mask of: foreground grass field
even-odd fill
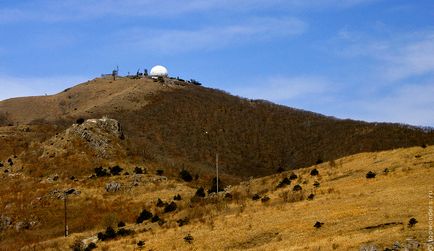
[[[107,241],[98,241],[96,235],[102,228],[44,241],[25,248],[31,250],[69,250],[78,239],[88,243],[95,242],[98,250],[269,250],[358,250],[362,247],[375,247],[379,250],[395,247],[408,248],[412,250],[427,250],[429,192],[434,190],[434,146],[424,148],[417,147],[381,152],[359,154],[295,171],[290,184],[279,188],[275,187],[286,177],[290,177],[291,172],[286,172],[258,179],[254,179],[232,187],[216,196],[190,201],[196,189],[169,181],[164,189],[140,188],[141,197],[138,189],[135,193],[137,202],[152,212],[163,216],[166,223],[160,225],[146,221],[141,224],[127,222],[126,228],[134,230],[134,234]],[[156,207],[154,202],[157,197],[167,201],[177,193],[181,193],[183,198],[175,212],[164,214]],[[101,190],[82,187],[83,194],[90,193],[94,196],[106,196],[106,201],[114,200],[118,196],[97,195]],[[178,219],[189,219],[187,224],[179,226]],[[375,178],[367,179],[366,174],[370,171],[376,174]],[[410,218],[415,218],[418,222],[413,226],[408,225]],[[319,175],[311,175],[312,169],[318,169]],[[301,185],[302,191],[293,191],[296,185]],[[324,223],[318,228],[313,227],[316,222]],[[256,193],[258,200],[251,200]],[[137,246],[141,240],[144,246]],[[233,198],[229,198],[226,193],[230,193]]]

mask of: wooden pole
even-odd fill
[[[64,192],[64,234],[66,238],[68,236],[68,232],[67,217],[67,194],[68,193]]]
[[[218,165],[218,153],[216,153],[216,193],[220,192],[219,191],[218,184],[219,186],[219,180]]]

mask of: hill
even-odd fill
[[[434,143],[434,132],[400,124],[372,123],[349,120],[342,120],[314,113],[282,106],[259,100],[250,100],[230,95],[222,91],[198,86],[173,79],[158,81],[146,78],[142,79],[120,78],[116,80],[105,78],[97,78],[51,96],[16,98],[0,102],[0,124],[13,126],[3,127],[1,158],[17,155],[25,148],[34,154],[22,160],[27,169],[34,168],[34,158],[39,158],[35,154],[44,141],[64,131],[79,119],[96,119],[105,116],[118,120],[126,137],[120,143],[131,162],[143,164],[158,163],[164,168],[177,170],[184,169],[202,175],[210,175],[214,165],[215,153],[219,153],[219,165],[222,172],[237,180],[252,176],[256,177],[273,174],[280,167],[287,170],[303,167],[356,153],[389,149]],[[96,166],[120,161],[119,156],[112,155],[96,160],[91,156],[81,165],[89,170]],[[46,165],[68,165],[64,158],[53,157]]]
[[[7,209],[1,213],[3,218],[20,213],[29,217],[28,229],[19,230],[19,236],[14,229],[0,231],[0,249],[14,249],[24,246],[23,250],[64,250],[75,247],[83,248],[93,242],[101,250],[137,250],[141,242],[146,250],[342,250],[402,249],[413,250],[427,249],[428,218],[426,217],[434,172],[434,147],[414,147],[383,152],[363,153],[309,167],[251,180],[226,188],[225,192],[209,194],[202,198],[194,195],[199,184],[196,180],[188,183],[178,179],[165,179],[150,173],[131,176],[122,175],[89,179],[65,180],[52,180],[48,183],[24,176],[3,177],[2,183],[13,189],[20,189],[18,193],[7,193],[8,189],[2,185],[0,206]],[[63,238],[63,204],[58,192],[71,187],[78,191],[68,199],[69,228],[71,235]],[[119,190],[108,191],[103,187],[112,183],[120,184]],[[15,203],[27,205],[23,208],[9,206],[14,197]],[[173,201],[177,207],[171,211],[165,209]],[[142,212],[159,216],[155,221]],[[23,221],[14,218],[13,223],[16,229],[17,221]],[[127,171],[132,172],[131,167],[123,166]],[[143,222],[137,222],[141,214]],[[125,222],[125,226],[117,224],[121,221]],[[110,225],[114,230],[106,230]],[[285,178],[291,182],[282,182]],[[371,172],[375,175],[367,176]]]

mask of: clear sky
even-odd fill
[[[18,96],[53,94],[73,85],[110,72],[118,64],[122,75],[161,63],[168,68],[171,76],[196,79],[208,86],[224,90],[238,96],[270,100],[276,103],[337,117],[371,121],[397,122],[434,127],[434,1],[422,0],[175,0],[10,0],[0,0],[0,100]]]

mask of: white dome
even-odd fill
[[[160,76],[164,77],[168,76],[168,72],[167,68],[164,68],[166,67],[159,65],[157,65],[153,67],[150,72],[150,76],[156,76],[156,77]]]

